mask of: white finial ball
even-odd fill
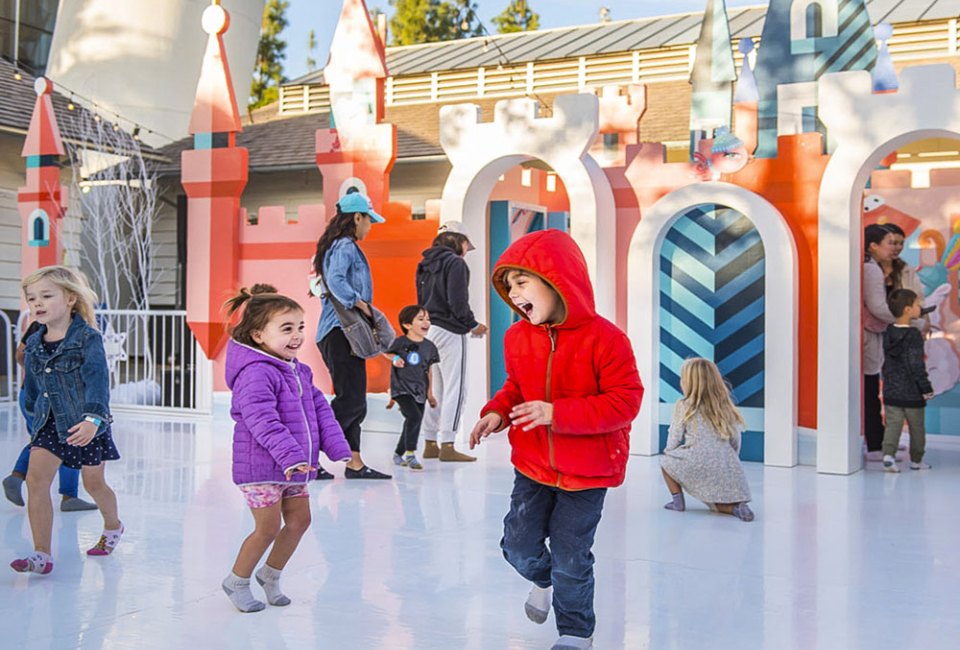
[[[202,15],[202,26],[205,32],[211,35],[224,33],[229,25],[229,16],[222,6],[218,5],[209,5],[204,11]]]
[[[40,96],[48,93],[52,91],[52,83],[47,78],[43,77],[36,77],[34,84],[34,88],[37,95]]]
[[[746,37],[748,38],[743,38],[739,41],[738,48],[743,55],[747,55],[752,52],[755,46],[754,42],[752,38]]]
[[[892,25],[886,22],[878,24],[875,28],[875,35],[878,40],[882,41],[886,41],[891,38],[893,33],[893,29]]]

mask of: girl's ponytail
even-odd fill
[[[224,303],[228,316],[232,316],[244,306],[243,312],[239,322],[231,328],[230,333],[233,339],[245,345],[257,347],[257,343],[252,339],[252,333],[256,331],[262,331],[275,313],[293,310],[303,311],[302,307],[297,302],[290,298],[279,294],[274,286],[267,284],[255,284],[250,289],[242,288],[238,294]]]

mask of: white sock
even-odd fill
[[[222,588],[236,608],[242,612],[247,613],[259,611],[265,609],[265,604],[254,597],[250,589],[250,579],[240,577],[231,572],[222,582]]]
[[[290,604],[290,599],[281,592],[280,585],[280,579],[282,571],[265,564],[255,573],[258,582],[263,588],[270,604],[276,606],[285,606]]]
[[[593,647],[592,641],[592,637],[585,638],[568,635],[561,635],[556,643],[553,645],[551,650],[587,650]]]
[[[548,616],[552,600],[552,587],[542,588],[534,584],[525,603],[525,613],[530,620],[536,623],[541,624],[545,622]]]

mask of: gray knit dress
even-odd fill
[[[751,500],[750,490],[739,459],[741,432],[727,440],[722,439],[702,416],[697,414],[684,424],[680,424],[687,407],[682,400],[677,402],[661,462],[662,469],[683,487],[685,492],[709,505],[747,502]]]

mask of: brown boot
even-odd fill
[[[460,453],[454,447],[454,443],[442,443],[439,454],[440,461],[453,462],[470,462],[477,461],[475,457]]]
[[[440,449],[436,441],[429,440],[425,440],[425,444],[424,451],[422,455],[422,459],[435,459],[439,458],[440,454]]]

